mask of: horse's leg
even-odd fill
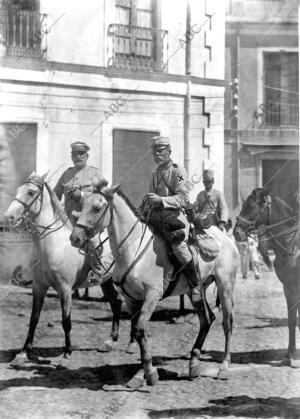
[[[85,288],[85,293],[84,291],[83,299],[87,301],[88,299],[89,301],[89,288]]]
[[[298,298],[298,294],[293,287],[289,287],[286,285],[284,285],[284,291],[286,299],[288,312],[288,317],[289,339],[288,350],[282,362],[283,365],[291,366],[291,360],[296,351],[296,336],[297,314],[298,305],[299,303]]]
[[[146,381],[148,385],[152,385],[156,384],[158,380],[158,376],[157,369],[153,367],[152,362],[152,357],[150,344],[146,329],[149,320],[154,311],[159,300],[159,293],[155,290],[151,289],[146,292],[144,301],[141,308],[136,325],[134,328],[134,335],[140,347],[141,359],[141,363],[145,373]]]
[[[191,357],[189,369],[189,376],[192,378],[196,377],[200,375],[200,358],[201,352],[204,342],[212,324],[215,319],[214,314],[207,303],[206,296],[204,296],[205,300],[203,299],[196,303],[191,302],[196,310],[199,320],[200,326],[198,336],[194,345],[191,353]]]
[[[30,320],[29,328],[26,340],[21,353],[16,356],[12,363],[13,366],[19,366],[28,360],[28,356],[32,349],[34,336],[35,332],[40,316],[46,293],[49,287],[42,284],[34,279],[33,283],[32,288],[33,301],[32,299],[32,308]]]
[[[112,310],[113,316],[112,326],[111,331],[110,338],[106,340],[102,346],[97,350],[100,352],[108,352],[116,348],[118,339],[119,324],[120,318],[121,309],[122,301],[120,296],[115,287],[112,279],[108,279],[110,280],[105,281],[101,286],[103,293],[109,302]]]
[[[222,324],[224,332],[225,338],[225,343],[224,358],[221,369],[223,370],[227,370],[231,361],[231,350],[230,352],[233,323],[233,288],[231,285],[230,281],[226,282],[228,286],[222,286],[222,285],[218,287],[218,294],[221,303],[223,315],[223,319]]]
[[[71,316],[72,296],[72,292],[70,286],[65,286],[59,290],[59,294],[60,298],[62,313],[62,324],[65,335],[65,348],[64,353],[63,360],[59,366],[67,367],[67,362],[70,358],[72,351],[71,340],[70,336],[71,328]]]
[[[130,341],[126,350],[126,353],[132,354],[137,352],[139,348],[139,346],[135,338],[135,330],[136,322],[137,322],[135,317],[134,316],[131,320],[131,326]]]

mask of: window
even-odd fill
[[[158,0],[116,0],[116,23],[111,25],[109,29],[109,36],[111,40],[111,55],[109,61],[109,65],[121,68],[149,70],[160,71],[164,68],[163,64],[166,60],[167,44],[167,32],[159,29]]]
[[[15,122],[16,123],[6,123],[0,124],[0,219],[10,203],[17,187],[25,181],[32,171],[36,169],[36,154],[37,124],[27,124]]]
[[[22,57],[41,57],[43,53],[41,49],[41,41],[43,37],[41,33],[41,28],[46,15],[41,15],[39,12],[39,0],[4,0],[3,7],[3,18],[4,38],[7,49],[7,55]]]
[[[149,190],[149,184],[155,165],[149,145],[149,138],[159,135],[159,132],[139,131],[115,129],[113,132],[113,184],[122,182],[122,189],[128,196],[135,206],[140,206],[144,196]]]
[[[298,57],[298,52],[285,52],[264,52],[264,93],[265,115],[265,124],[271,126],[291,126],[298,127],[299,106],[298,102],[299,94]]]

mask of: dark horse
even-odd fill
[[[259,240],[262,248],[272,248],[275,254],[274,268],[279,279],[283,285],[285,297],[287,302],[288,316],[289,338],[288,350],[283,362],[284,365],[292,365],[294,359],[296,354],[296,348],[295,331],[297,323],[297,311],[298,313],[298,322],[300,318],[300,244],[299,221],[299,215],[281,199],[271,195],[266,191],[260,188],[255,188],[244,203],[234,229],[234,236],[237,241],[242,241],[251,231],[256,230],[258,234]]]

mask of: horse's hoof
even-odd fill
[[[201,374],[201,364],[200,360],[195,360],[197,359],[190,361],[189,372],[189,377],[192,379],[200,376]]]
[[[174,324],[181,324],[185,323],[185,318],[184,316],[180,316],[177,318],[173,318],[172,321]]]
[[[156,385],[157,384],[159,380],[159,376],[158,373],[157,368],[153,368],[153,370],[148,374],[146,374],[146,381],[147,385],[152,386]]]
[[[289,366],[290,368],[292,361],[290,356],[289,356],[285,356],[282,360],[280,365],[283,366]]]
[[[18,354],[17,354],[13,360],[11,361],[10,365],[13,367],[20,367],[24,365],[25,363],[29,362],[29,360],[26,352],[22,352]]]
[[[126,387],[130,388],[134,390],[135,390],[143,386],[145,381],[143,378],[134,376],[126,385]]]
[[[105,341],[104,344],[97,349],[98,352],[110,352],[117,349],[118,347],[118,342],[116,341],[111,340],[113,339],[109,339]]]
[[[139,350],[139,346],[137,342],[134,341],[134,342],[129,343],[129,344],[126,350],[126,353],[130,354],[134,354],[135,353]]]
[[[57,366],[57,369],[67,369],[70,363],[71,359],[71,355],[64,355],[63,357]]]
[[[225,359],[222,363],[221,368],[220,366],[220,371],[227,371],[229,369],[230,361],[226,360]]]

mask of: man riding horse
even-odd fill
[[[88,165],[87,162],[89,156],[88,152],[90,148],[85,142],[77,141],[71,144],[71,156],[74,166],[67,169],[62,175],[55,186],[54,191],[60,201],[64,194],[64,199],[65,211],[73,225],[76,223],[78,216],[82,209],[82,205],[83,199],[86,194],[90,194],[93,190],[93,181],[97,180],[103,182],[104,178],[97,168]],[[98,249],[98,255],[96,254],[96,250],[99,246],[99,242],[94,238],[92,238],[89,243],[90,262],[93,268],[93,272],[100,274],[101,268],[99,255],[102,249]]]
[[[149,205],[152,210],[162,211],[167,209],[173,211],[182,226],[181,230],[182,236],[180,240],[176,236],[170,243],[174,254],[178,260],[182,265],[182,270],[186,276],[191,289],[190,294],[193,302],[197,302],[201,300],[201,289],[198,283],[198,277],[192,256],[187,243],[189,234],[189,223],[184,214],[183,211],[188,203],[188,198],[187,175],[185,169],[170,159],[171,149],[170,142],[168,137],[153,137],[151,140],[151,145],[154,158],[157,168],[153,171],[150,186],[150,192],[145,195],[144,202]],[[157,264],[164,267],[164,278],[170,281],[172,276],[173,267],[168,260],[168,254],[164,236],[156,233],[153,244],[153,249],[157,256]]]

